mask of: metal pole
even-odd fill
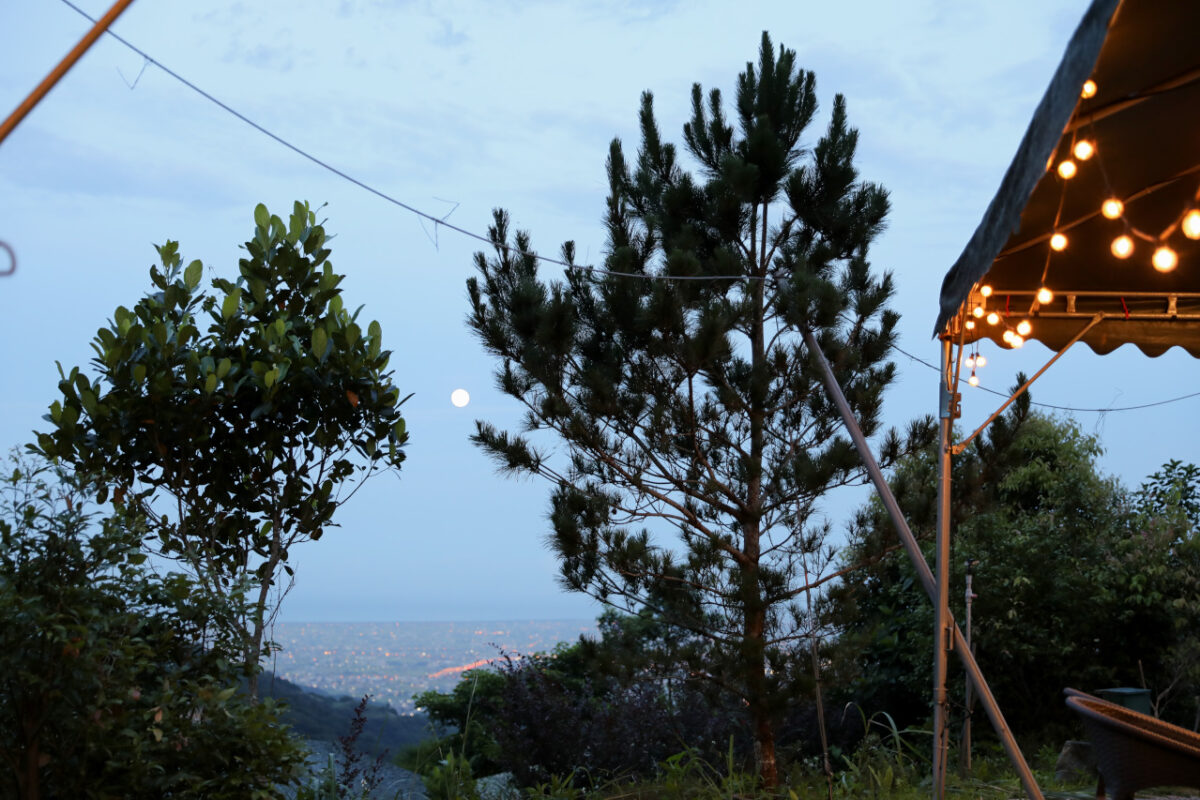
[[[949,368],[953,343],[945,337],[941,343],[939,394],[939,424],[936,556],[935,560],[936,576],[933,687],[933,800],[944,800],[948,754],[949,704],[946,686],[947,668],[951,639],[949,632],[950,611],[949,605],[950,510],[951,451],[955,401],[952,389]]]
[[[936,595],[934,576],[906,520],[879,467],[824,354],[812,332],[804,329],[803,335],[810,354],[821,370],[826,389],[838,410],[880,499],[897,529],[897,533],[917,573],[917,577],[932,601]],[[953,636],[953,650],[958,653],[969,678],[1030,800],[1044,800],[1042,793],[996,701],[964,639],[962,632],[951,619],[950,631]]]
[[[11,132],[21,121],[44,97],[107,29],[134,0],[117,0],[107,13],[95,23],[89,31],[17,108],[11,114],[0,126],[0,145]]]
[[[962,740],[960,759],[960,769],[963,777],[968,777],[971,771],[972,747],[971,728],[974,702],[970,678],[965,678],[964,716]],[[977,596],[973,591],[973,571],[979,560],[968,558],[965,564],[965,607],[966,611],[965,628],[965,638],[967,647],[973,655],[975,651],[972,637],[972,611],[973,601]]]

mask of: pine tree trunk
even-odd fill
[[[778,785],[774,730],[768,693],[764,646],[766,612],[757,596],[757,580],[750,579],[746,584],[753,582],[756,603],[747,606],[744,648],[747,685],[747,700],[749,704],[754,737],[754,751],[763,788],[772,789]]]
[[[778,772],[776,762],[774,728],[764,708],[760,714],[756,709],[755,718],[755,746],[756,754],[759,765],[760,778],[765,789],[772,790],[778,786]]]
[[[750,435],[750,471],[747,502],[752,520],[743,525],[743,549],[749,566],[742,568],[742,601],[744,612],[743,650],[747,696],[754,733],[756,759],[763,788],[774,789],[778,783],[774,735],[768,691],[765,658],[767,608],[759,584],[758,570],[761,557],[761,520],[765,442],[765,382],[762,378],[767,369],[765,338],[766,299],[765,295],[767,216],[768,203],[762,202],[761,209],[762,240],[758,242],[758,230],[752,223],[749,249],[756,261],[753,272],[759,278],[752,288],[754,307],[750,336],[752,377],[749,401]]]

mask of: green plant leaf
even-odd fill
[[[203,263],[199,260],[193,260],[185,270],[184,277],[184,283],[189,290],[193,290],[198,287],[202,277],[203,271]]]
[[[314,327],[312,338],[312,350],[315,357],[320,361],[324,362],[327,345],[327,335],[325,329],[319,325]]]
[[[237,310],[240,302],[240,289],[236,289],[227,295],[222,303],[222,318],[226,321],[233,317]]]

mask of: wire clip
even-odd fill
[[[0,239],[0,250],[4,250],[8,257],[9,264],[7,268],[0,271],[0,277],[5,277],[10,276],[16,272],[17,262],[15,253],[11,246],[4,241]]]

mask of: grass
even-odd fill
[[[565,800],[797,800],[925,800],[931,795],[930,732],[917,729],[899,730],[890,716],[878,715],[867,721],[868,735],[853,754],[834,754],[835,772],[831,785],[821,769],[819,758],[796,764],[781,779],[781,787],[771,792],[760,789],[756,776],[738,769],[731,750],[724,765],[715,766],[687,751],[662,763],[655,779],[642,782],[613,780],[585,792],[568,775],[526,790],[526,797]],[[967,800],[1007,800],[1024,796],[1023,788],[998,745],[977,745],[971,775],[966,778],[955,773],[947,776],[946,797]],[[1058,750],[1047,745],[1031,759],[1035,777],[1046,796],[1058,800],[1087,800],[1093,797],[1095,786],[1091,782],[1062,784],[1055,780],[1053,772]],[[958,767],[957,753],[951,752],[950,765]]]

